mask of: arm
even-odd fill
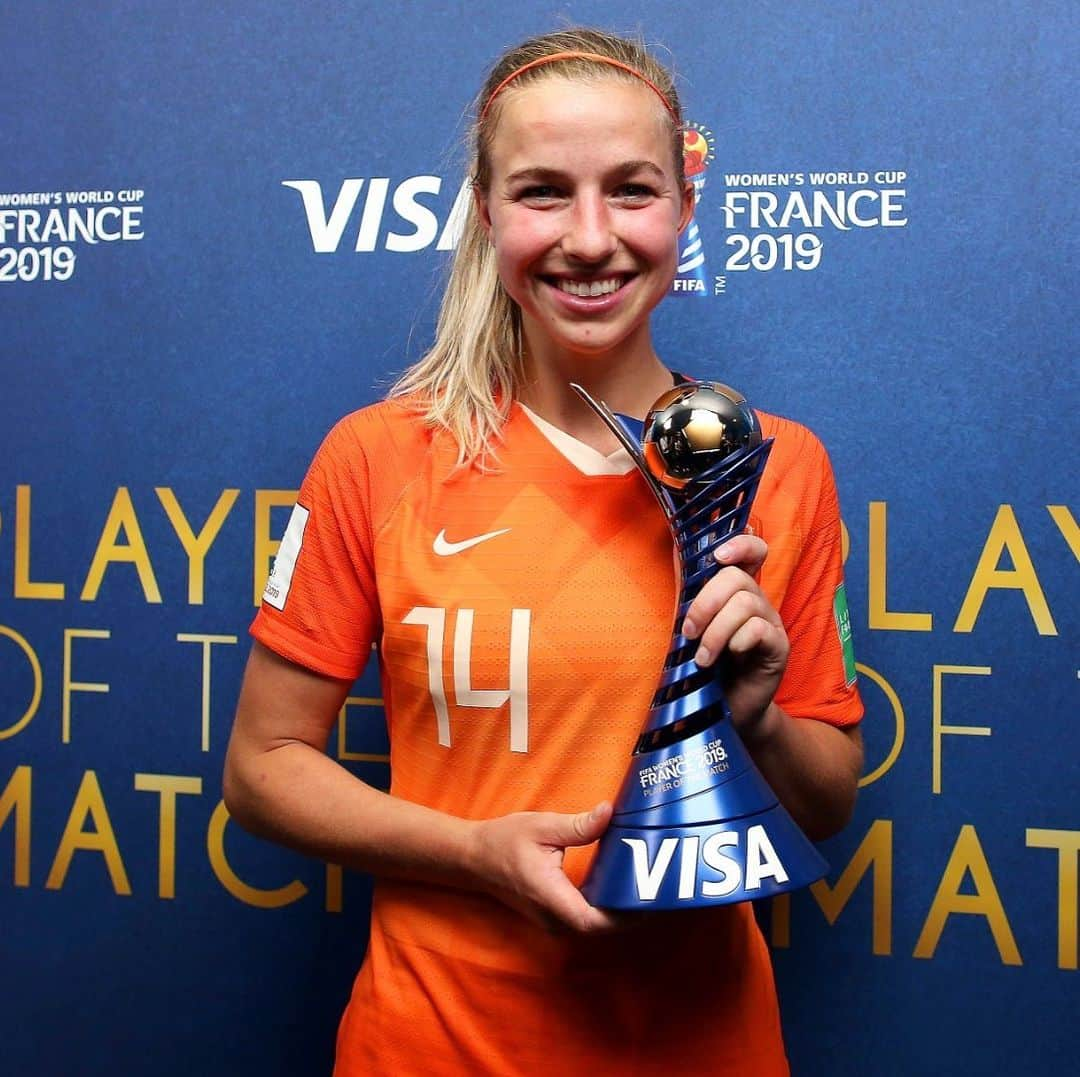
[[[248,663],[226,759],[223,787],[228,811],[247,829],[297,850],[376,874],[486,892],[545,926],[560,925],[587,932],[611,927],[611,917],[589,905],[561,870],[564,848],[595,841],[610,820],[609,804],[575,815],[525,812],[485,821],[467,821],[388,795],[362,782],[325,754],[325,746],[351,683],[319,674],[292,663],[256,642]]]
[[[773,700],[788,661],[789,641],[780,617],[753,577],[763,563],[767,548],[760,538],[741,534],[716,551],[724,568],[705,586],[689,608],[683,628],[684,636],[701,641],[696,659],[702,667],[711,666],[726,649],[725,691],[735,724],[762,773],[795,820],[812,839],[822,839],[840,830],[851,817],[862,763],[862,741],[858,727],[840,727],[787,714]]]
[[[792,718],[773,702],[751,730],[741,730],[746,744],[763,775],[796,821],[812,840],[821,840],[838,832],[849,822],[855,805],[857,785],[863,762],[862,736],[858,726],[839,727],[817,720]]]

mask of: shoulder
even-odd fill
[[[839,507],[835,481],[827,452],[820,439],[807,427],[793,420],[765,412],[757,411],[764,437],[773,439],[773,445],[760,484],[754,510],[759,517],[772,517],[786,533],[801,536],[802,540],[823,529],[839,528]]]
[[[425,452],[430,444],[431,436],[423,421],[423,414],[414,398],[401,397],[381,401],[349,413],[335,423],[323,441],[320,452],[337,456],[372,456],[383,451],[404,452]]]
[[[379,402],[349,413],[335,423],[323,440],[313,462],[312,471],[366,482],[370,477],[393,483],[416,472],[432,446],[433,434],[412,398],[402,397]]]
[[[753,411],[760,423],[764,439],[773,438],[774,442],[770,455],[770,469],[775,472],[781,468],[785,471],[795,468],[809,472],[818,471],[830,472],[830,467],[827,453],[821,441],[809,428],[794,420],[754,407]],[[694,380],[691,376],[676,372],[674,376],[677,384]]]
[[[332,505],[338,515],[347,516],[356,513],[376,523],[422,469],[434,437],[411,399],[403,397],[379,402],[350,413],[337,421],[324,438],[302,483],[301,496],[305,504],[322,501]]]
[[[768,544],[769,552],[760,577],[761,584],[782,617],[791,637],[795,631],[804,632],[807,615],[812,620],[826,618],[825,596],[831,598],[842,579],[842,524],[836,486],[826,450],[818,437],[803,424],[776,415],[758,412],[764,436],[775,439],[751,510],[751,525]]]
[[[754,409],[761,423],[763,436],[767,438],[771,437],[775,439],[773,453],[795,461],[799,460],[818,466],[827,461],[827,453],[823,444],[814,432],[799,422],[771,413]]]
[[[832,468],[826,448],[814,432],[799,422],[767,412],[755,411],[761,423],[763,437],[774,439],[766,472],[789,487],[796,486],[815,488],[834,486]]]

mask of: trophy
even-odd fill
[[[726,539],[745,529],[751,505],[773,441],[763,441],[758,419],[741,394],[718,382],[685,382],[662,394],[642,423],[614,413],[579,386],[572,386],[625,446],[665,513],[678,552],[680,584],[672,638],[660,679],[622,787],[614,801],[614,813],[581,889],[590,904],[611,909],[678,909],[739,902],[796,890],[824,876],[827,865],[764,781],[736,731],[715,668],[700,669],[693,660],[699,642],[682,637],[680,627],[692,600],[720,567],[712,554]]]

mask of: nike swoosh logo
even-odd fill
[[[500,535],[507,533],[512,529],[508,528],[490,532],[458,542],[449,542],[446,538],[445,529],[441,530],[434,540],[433,545],[433,550],[436,555],[443,556],[450,556],[462,552]]]
[[[441,557],[448,557],[452,554],[460,553],[464,550],[470,550],[475,546],[480,546],[481,542],[485,542],[490,538],[497,538],[501,535],[505,535],[510,528],[504,527],[499,531],[490,531],[485,535],[478,535],[474,538],[466,539],[460,542],[448,542],[446,538],[446,527],[435,536],[435,540],[431,545],[431,549]]]

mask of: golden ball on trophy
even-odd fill
[[[645,418],[642,450],[645,462],[651,474],[666,487],[679,490],[699,479],[732,453],[757,446],[763,440],[756,414],[739,392],[719,382],[698,382],[677,386],[665,392],[655,403]]]

